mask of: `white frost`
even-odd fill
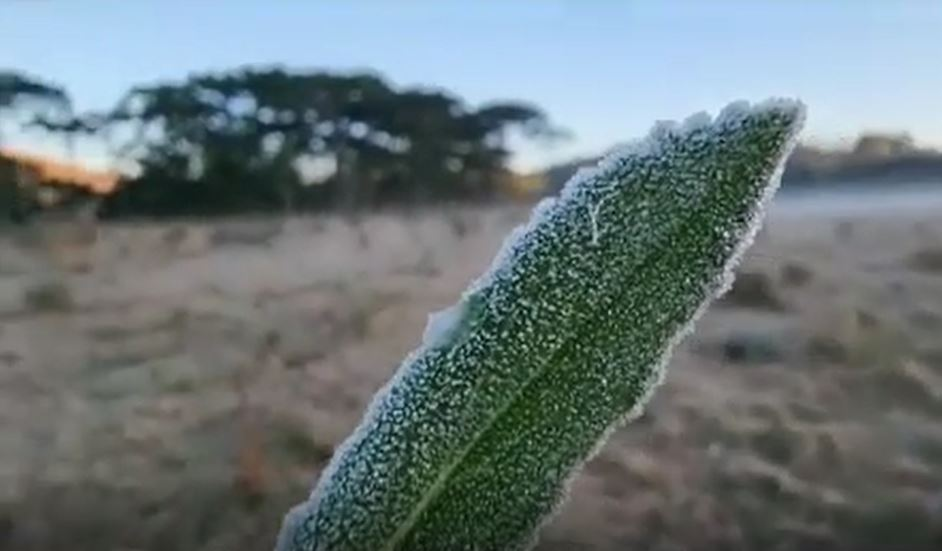
[[[422,342],[423,346],[431,348],[443,343],[458,325],[465,310],[465,301],[459,301],[458,303],[439,311],[429,314],[427,322],[422,338]]]
[[[519,243],[525,235],[550,217],[559,201],[554,197],[549,197],[541,200],[535,205],[531,212],[527,223],[519,225],[512,230],[505,238],[488,268],[475,280],[467,288],[463,295],[465,297],[489,285],[495,276],[503,266],[510,264]]]

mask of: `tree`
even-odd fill
[[[46,117],[66,118],[71,112],[71,101],[64,89],[56,85],[16,71],[0,70],[0,124],[9,119],[21,126],[30,126],[36,123],[39,118]]]
[[[194,75],[181,81],[132,88],[111,111],[78,116],[57,125],[60,132],[95,132],[111,142],[116,156],[134,161],[140,172],[104,204],[110,214],[207,214],[261,210],[335,207],[348,211],[395,202],[419,202],[449,199],[481,199],[492,197],[497,183],[506,171],[506,135],[515,129],[528,138],[551,135],[554,131],[538,108],[518,102],[495,103],[476,110],[445,90],[395,89],[378,75],[367,73],[296,72],[278,68],[246,68],[225,72]],[[330,168],[313,179],[299,167],[313,164]]]
[[[12,122],[21,128],[35,124],[41,117],[67,117],[71,110],[70,98],[62,88],[25,74],[13,71],[0,70],[0,139],[3,139],[3,122]],[[22,220],[35,207],[37,188],[34,181],[25,181],[22,177],[23,171],[12,161],[3,157],[0,151],[0,220]]]

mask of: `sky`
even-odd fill
[[[942,1],[844,0],[634,2],[598,1],[469,1],[327,2],[220,0],[0,0],[0,69],[20,69],[68,87],[78,110],[109,108],[130,86],[248,64],[279,64],[299,68],[378,71],[398,86],[430,85],[447,88],[474,105],[496,99],[524,99],[540,105],[555,123],[569,130],[571,139],[551,146],[515,143],[514,165],[523,170],[602,151],[619,142],[642,136],[656,119],[681,119],[696,111],[714,112],[735,99],[760,100],[769,96],[800,97],[810,108],[804,139],[825,145],[848,145],[862,131],[908,131],[922,144],[942,148]],[[38,135],[16,135],[6,140],[51,154],[60,146]],[[85,143],[77,154],[94,163],[102,162],[100,149]]]

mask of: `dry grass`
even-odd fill
[[[908,261],[909,266],[915,270],[928,273],[942,274],[942,246],[935,248],[927,248],[919,250],[911,254]]]
[[[16,260],[0,283],[0,312],[10,312],[0,328],[0,542],[0,551],[229,550],[269,549],[283,512],[304,497],[335,446],[350,432],[371,396],[419,339],[428,312],[448,305],[489,260],[507,230],[523,219],[522,209],[456,209],[441,214],[379,215],[350,224],[337,218],[124,225],[100,227],[91,269],[50,274],[42,246],[0,237],[0,258]],[[574,483],[569,501],[547,529],[539,550],[692,549],[936,550],[942,547],[942,355],[937,332],[942,314],[942,279],[924,276],[933,266],[932,254],[902,265],[892,251],[915,249],[911,220],[888,224],[854,219],[835,234],[831,221],[774,219],[730,294],[700,322],[696,336],[676,355],[667,381],[642,419],[617,433]],[[923,221],[924,232],[935,233],[937,222]]]
[[[814,274],[813,270],[809,267],[803,264],[796,262],[787,262],[782,266],[780,276],[783,285],[787,287],[803,287],[812,281]]]
[[[738,274],[732,287],[720,301],[721,305],[776,311],[785,311],[785,305],[774,285],[774,281],[766,274],[746,271]]]
[[[39,313],[62,312],[69,312],[74,306],[74,300],[70,291],[66,285],[60,282],[54,281],[40,283],[29,286],[23,293],[22,302],[24,309]]]

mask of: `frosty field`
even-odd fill
[[[447,306],[486,267],[505,234],[528,215],[522,206],[374,214],[356,223],[325,216],[89,226],[61,223],[0,233],[0,550],[245,550],[270,548],[283,511],[303,498],[333,449],[357,422],[367,401],[420,339],[428,312]],[[642,419],[619,431],[580,476],[562,512],[545,531],[540,549],[937,549],[942,542],[942,222],[935,209],[838,214],[781,209],[775,211],[743,265],[734,291],[711,309],[670,365],[667,381]]]

